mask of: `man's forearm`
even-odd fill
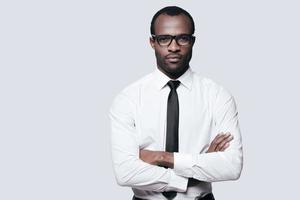
[[[161,167],[174,168],[174,153],[162,151],[161,151],[160,151],[140,150],[140,159],[147,163],[154,165],[161,166]],[[223,134],[225,133],[220,133],[215,137],[206,153],[216,152],[223,151],[229,147],[229,142],[231,142],[233,138],[233,136],[229,133]]]
[[[173,153],[161,151],[160,151],[141,150],[140,151],[140,159],[147,163],[154,165],[155,165],[168,168],[173,168],[174,166],[174,157]]]

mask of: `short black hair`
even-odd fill
[[[195,30],[194,20],[193,19],[191,15],[185,10],[179,7],[175,6],[167,6],[158,11],[153,17],[151,23],[150,29],[151,35],[155,35],[155,26],[154,28],[155,22],[158,16],[162,14],[166,14],[170,16],[176,16],[182,14],[187,16],[190,20],[192,27],[192,33],[190,34],[194,34]]]

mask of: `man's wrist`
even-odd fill
[[[157,160],[157,165],[160,166],[166,167],[169,168],[173,168],[174,166],[174,157],[173,153],[169,152],[164,152],[162,151],[158,153]]]

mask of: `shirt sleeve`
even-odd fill
[[[230,132],[235,138],[230,142],[230,146],[223,152],[217,152],[197,154],[174,153],[174,169],[176,174],[191,178],[197,179],[201,181],[211,182],[231,180],[235,180],[239,178],[242,170],[243,161],[242,144],[242,140],[238,120],[238,114],[235,101],[228,91],[221,87],[215,96],[214,100],[213,111],[213,118],[216,132],[212,138],[213,139],[218,133],[223,132],[223,133]]]
[[[139,189],[158,192],[169,191],[185,192],[187,188],[188,178],[178,175],[171,169],[166,169],[162,167],[151,165],[139,159],[139,149],[138,138],[135,124],[134,113],[135,105],[126,94],[122,93],[117,96],[110,110],[110,115],[112,132],[111,139],[111,146],[113,165],[117,183],[122,186],[127,186]]]

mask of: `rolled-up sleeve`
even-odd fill
[[[171,190],[181,192],[186,192],[187,186],[188,178],[178,175],[171,169],[166,169],[162,167],[151,165],[139,159],[139,149],[138,138],[135,123],[135,103],[126,93],[122,92],[115,99],[111,107],[109,117],[110,115],[112,133],[111,136],[111,146],[113,165],[117,183],[122,186],[127,186],[139,189],[159,192]]]
[[[212,136],[212,140],[216,135],[217,133],[224,132],[230,132],[234,137],[229,146],[224,152],[217,152],[196,154],[176,153],[174,155],[174,169],[177,174],[185,177],[194,178],[202,181],[211,182],[231,180],[235,180],[239,178],[241,173],[243,164],[242,141],[240,129],[239,127],[237,107],[233,97],[228,91],[221,87],[212,99],[213,105],[213,119],[216,132]]]

